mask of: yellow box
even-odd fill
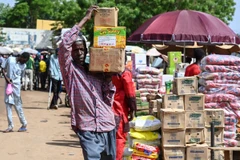
[[[163,98],[163,108],[169,109],[184,110],[184,103],[183,96],[180,96],[172,94],[165,94]]]
[[[90,71],[99,72],[109,72],[118,73],[124,71],[125,65],[124,66],[125,58],[125,51],[124,49],[110,48],[95,48],[91,47],[90,50],[90,60],[89,69]]]
[[[186,112],[185,117],[186,115],[185,120],[185,127],[188,128],[204,128],[205,123],[204,118],[204,111],[186,111],[185,114]]]
[[[94,42],[93,47],[98,48],[102,48],[106,47],[111,48],[125,48],[126,46],[126,27],[109,27],[95,26],[94,29]]]
[[[102,8],[98,8],[96,12],[93,13],[95,13],[94,20],[94,25],[97,26],[105,26],[116,27],[118,24],[118,13],[119,9],[115,7],[109,8],[104,7]]]
[[[162,143],[164,147],[169,146],[174,147],[181,146],[185,146],[185,131],[183,130],[166,130],[162,131]]]
[[[162,128],[163,130],[168,129],[184,129],[185,127],[185,112],[183,111],[173,110],[165,109],[161,109],[161,114]]]

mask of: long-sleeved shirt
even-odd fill
[[[69,94],[71,107],[71,124],[81,130],[88,131],[104,132],[113,130],[115,127],[115,123],[114,114],[112,108],[113,99],[115,91],[115,88],[112,82],[107,82],[103,77],[103,73],[93,73],[85,71],[84,67],[78,65],[73,62],[71,55],[72,49],[72,45],[78,36],[79,30],[78,26],[76,25],[69,31],[64,34],[59,50],[59,61],[64,83],[66,87],[67,93]]]
[[[60,80],[61,82],[62,78],[62,75],[60,69],[58,58],[56,54],[52,54],[54,55],[51,55],[50,60],[49,70],[51,75],[51,79],[52,78],[56,80]]]
[[[18,62],[16,57],[10,57],[6,59],[5,63],[2,64],[2,68],[6,70],[6,76],[12,80],[13,94],[7,95],[5,92],[5,103],[13,104],[14,105],[18,105],[22,103],[21,98],[20,91],[21,93],[21,78],[23,74],[26,67],[26,64],[22,64]]]

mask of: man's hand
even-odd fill
[[[80,29],[81,29],[86,22],[91,19],[91,18],[93,11],[97,11],[97,10],[99,7],[95,5],[92,5],[87,11],[85,17],[80,21],[78,25]]]
[[[92,15],[93,11],[97,11],[97,10],[99,7],[95,5],[92,5],[87,11],[85,17],[86,18],[89,20],[90,20]]]
[[[6,77],[6,80],[8,84],[12,83],[12,80],[10,78]]]
[[[133,120],[134,116],[134,111],[129,111],[129,116],[128,120],[131,121]]]

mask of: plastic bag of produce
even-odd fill
[[[161,127],[161,123],[160,120],[155,117],[151,115],[146,115],[148,116],[140,116],[135,119],[135,125],[134,129],[137,131],[153,131],[157,130]]]

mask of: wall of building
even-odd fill
[[[3,33],[5,33],[5,38],[6,40],[3,45],[5,45],[10,47],[29,48],[27,47],[34,48],[35,48],[40,41],[44,38],[46,38],[46,35],[51,31],[47,30],[31,29],[12,28],[4,28],[3,26]]]

